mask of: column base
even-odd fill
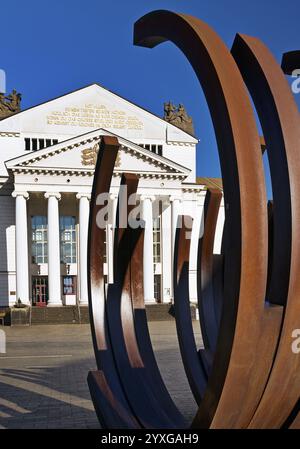
[[[87,306],[90,304],[86,301],[79,301],[79,306]]]
[[[62,302],[56,302],[58,303],[54,302],[56,303],[53,302],[49,303],[48,301],[47,306],[48,307],[63,307],[63,306]]]

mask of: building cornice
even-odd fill
[[[50,168],[46,167],[26,166],[15,166],[11,170],[13,174],[30,174],[58,176],[77,176],[92,177],[94,174],[94,169],[80,169]],[[159,179],[164,180],[169,179],[182,181],[187,178],[185,174],[169,172],[162,173],[154,172],[138,172],[127,170],[126,169],[126,173],[132,173],[136,175],[139,179]],[[118,169],[114,171],[113,176],[118,178],[121,177],[124,171]]]
[[[20,136],[20,132],[5,131],[1,131],[0,133],[0,137],[10,137],[19,138]]]

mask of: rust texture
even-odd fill
[[[298,66],[299,52],[291,52],[284,55],[281,68],[264,44],[258,38],[237,34],[231,52],[211,27],[195,17],[164,11],[155,11],[137,20],[134,30],[134,44],[150,48],[169,40],[183,52],[194,69],[207,100],[217,140],[224,190],[225,222],[222,243],[222,254],[214,255],[213,250],[221,193],[211,189],[207,191],[204,209],[204,228],[198,247],[198,305],[204,348],[197,349],[190,316],[188,275],[190,242],[185,222],[189,217],[179,216],[174,253],[174,307],[179,346],[189,384],[199,407],[191,425],[195,428],[299,428],[300,356],[292,351],[292,331],[300,327],[300,169],[300,139],[299,112],[284,73],[289,74]],[[181,428],[185,426],[183,418],[169,395],[156,363],[148,329],[143,296],[143,275],[141,263],[143,252],[143,227],[119,229],[118,219],[127,198],[119,197],[114,244],[114,283],[105,288],[103,271],[105,231],[97,226],[97,213],[105,206],[96,204],[98,195],[109,191],[119,146],[117,137],[103,137],[98,154],[92,194],[89,233],[89,302],[93,340],[98,370],[88,374],[88,381],[94,405],[101,425],[108,428]],[[262,125],[264,146],[269,160],[273,194],[273,201],[267,201],[260,135],[256,125],[255,111]],[[127,187],[127,196],[138,191],[138,177],[124,173],[121,183]]]

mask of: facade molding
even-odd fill
[[[88,198],[86,199],[91,200],[91,193],[79,192],[76,195],[76,199],[79,200],[82,198]]]
[[[58,192],[45,192],[44,197],[47,199],[51,198],[49,197],[54,197],[58,200],[61,200],[61,194]]]
[[[14,198],[18,197],[16,196],[21,196],[25,198],[25,199],[29,199],[29,193],[26,191],[16,191],[16,190],[12,192],[11,196]]]

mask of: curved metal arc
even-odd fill
[[[194,397],[199,406],[204,395],[207,384],[207,377],[205,368],[201,362],[201,358],[199,355],[194,335],[191,316],[189,294],[189,267],[190,239],[187,235],[190,230],[186,226],[187,218],[190,222],[190,217],[184,216],[178,216],[177,226],[175,239],[174,258],[174,274],[173,278],[174,302],[175,316],[178,340],[182,359],[185,371]]]
[[[267,219],[267,207],[260,144],[249,99],[240,73],[225,45],[208,25],[193,17],[158,10],[140,19],[135,26],[135,42],[152,47],[166,40],[172,40],[186,55],[193,66],[204,90],[212,116],[218,143],[223,177],[226,217],[226,231],[223,240],[221,265],[212,255],[212,238],[208,236],[202,249],[204,278],[210,280],[223,271],[216,286],[223,296],[221,285],[224,281],[223,305],[215,356],[206,389],[205,369],[210,372],[211,363],[205,352],[198,356],[190,319],[188,285],[189,242],[183,228],[176,231],[174,290],[176,318],[182,355],[192,389],[197,392],[200,405],[192,426],[218,428],[299,426],[296,403],[299,397],[300,381],[299,375],[300,361],[291,350],[291,332],[298,324],[300,309],[300,278],[296,275],[300,264],[300,200],[300,162],[297,151],[300,145],[299,113],[282,72],[275,60],[259,40],[246,36],[238,35],[232,50],[253,98],[261,119],[268,149],[272,151],[271,172],[274,179],[280,164],[284,169],[282,193],[275,182],[273,237],[269,255],[277,254],[268,270]],[[136,269],[142,255],[143,237],[141,230],[126,229],[118,231],[115,240],[116,271],[114,284],[109,286],[106,301],[103,274],[104,231],[95,226],[97,210],[93,202],[91,209],[89,236],[89,297],[93,339],[97,362],[102,371],[89,373],[88,380],[94,405],[101,423],[109,427],[155,428],[176,427],[181,423],[181,416],[169,396],[156,365],[147,326],[143,300],[141,272]],[[103,154],[99,154],[93,188],[93,201],[97,192],[109,189],[118,142],[111,137],[103,143]],[[214,307],[207,307],[202,312],[202,322],[205,327],[215,311],[216,324],[219,320],[220,303],[215,301]],[[283,277],[277,285],[276,273],[282,261],[276,260],[283,255]],[[265,302],[266,287],[271,299],[286,306],[268,306]],[[137,189],[137,181],[124,176],[123,182],[131,186],[131,192]],[[282,237],[277,230],[284,218]],[[215,290],[211,287],[209,297],[215,299]],[[108,146],[115,151],[109,156],[105,150]],[[215,217],[212,213],[211,227],[215,225]],[[206,334],[207,344],[212,342]]]
[[[155,392],[156,396],[159,400],[161,408],[166,411],[173,426],[177,428],[182,428],[186,427],[185,420],[174,403],[165,385],[156,361],[149,332],[145,307],[143,291],[143,272],[140,268],[141,260],[143,260],[143,240],[144,234],[142,233],[136,246],[131,259],[131,293],[134,321],[134,326],[136,338],[140,353],[145,369],[149,375],[148,380]]]
[[[103,193],[104,195],[109,191],[115,163],[119,149],[119,144],[117,138],[106,136],[101,139],[95,171],[90,207],[88,242],[88,274],[89,302],[90,320],[92,328],[92,334],[95,354],[98,366],[102,366],[98,356],[99,351],[106,350],[108,345],[107,340],[105,317],[105,302],[104,279],[103,269],[105,249],[105,228],[97,225],[97,217],[99,213],[105,207],[105,203],[97,205],[97,200]]]
[[[165,40],[170,40],[182,50],[192,65],[202,86],[210,109],[218,144],[223,178],[228,232],[224,257],[224,304],[215,359],[207,390],[194,422],[194,426],[209,427],[213,421],[221,396],[226,394],[230,401],[225,401],[219,424],[215,421],[214,426],[221,425],[222,419],[231,416],[234,421],[238,416],[243,398],[246,394],[249,380],[248,365],[254,363],[255,355],[248,351],[248,342],[254,337],[258,339],[260,328],[260,322],[246,323],[242,334],[238,335],[240,342],[238,350],[231,359],[232,366],[241,366],[243,370],[239,370],[241,387],[237,396],[232,397],[232,384],[236,384],[235,370],[229,377],[228,370],[237,316],[241,319],[246,311],[252,310],[256,313],[262,309],[267,275],[267,219],[266,196],[259,138],[249,98],[240,74],[229,51],[221,40],[208,25],[195,18],[164,11],[159,11],[146,15],[135,24],[135,44],[152,47]],[[236,414],[232,417],[232,410],[235,406]],[[254,245],[259,240],[260,246]]]
[[[132,229],[129,225],[121,230],[117,224],[115,239],[118,244],[114,255],[116,262],[114,284],[109,285],[107,296],[107,313],[110,336],[112,343],[115,361],[125,393],[137,419],[143,428],[175,428],[178,423],[173,421],[169,414],[169,410],[165,407],[156,385],[154,384],[149,366],[145,367],[135,328],[135,316],[133,310],[133,302],[132,295],[133,287],[132,282],[137,268],[134,263],[137,254],[140,254],[142,248],[143,236],[142,228]],[[126,207],[127,218],[133,206],[128,206],[128,199],[131,195],[136,193],[138,182],[138,176],[123,174],[121,188],[126,187],[124,195],[120,196],[117,211],[118,216],[122,215],[121,209]]]
[[[109,285],[107,293],[107,314],[111,341],[114,354],[115,363],[120,377],[120,380],[131,407],[142,427],[147,428],[159,428],[167,419],[162,412],[147,380],[148,377],[139,354],[134,334],[131,305],[130,300],[130,268],[131,256],[139,236],[137,230],[126,229],[119,244],[117,256],[117,267],[114,284]]]
[[[116,427],[125,428],[138,428],[139,425],[125,396],[116,366],[112,349],[108,324],[103,267],[105,250],[105,228],[97,225],[97,215],[105,205],[97,203],[98,195],[108,194],[114,167],[119,148],[118,140],[114,137],[106,136],[101,139],[98,157],[95,169],[95,174],[92,191],[89,224],[88,257],[88,286],[90,319],[92,335],[96,360],[99,372],[89,372],[88,381],[91,395],[99,420],[103,427],[112,428]]]
[[[216,303],[219,304],[223,302],[223,298],[215,298],[216,293],[222,291],[222,287],[216,291],[214,283],[214,262],[214,256],[213,251],[218,214],[223,192],[215,189],[208,189],[206,193],[204,207],[204,232],[202,237],[199,241],[198,254],[198,303],[201,331],[205,348],[213,352],[215,351],[218,337],[218,319],[216,315]]]
[[[300,376],[295,376],[300,370],[300,358],[295,356],[291,350],[290,343],[292,332],[299,325],[300,307],[300,280],[299,276],[300,256],[299,240],[300,236],[300,207],[299,203],[300,193],[300,162],[299,155],[300,141],[299,112],[289,86],[279,65],[267,47],[258,39],[243,35],[238,35],[233,46],[233,53],[255,103],[263,129],[269,156],[274,196],[273,219],[273,230],[274,234],[273,253],[277,263],[273,263],[272,270],[279,266],[273,276],[285,280],[285,285],[280,285],[277,279],[273,281],[278,291],[283,297],[285,306],[283,323],[278,347],[268,382],[261,401],[249,427],[279,427],[284,423],[299,397],[300,389]],[[270,334],[265,333],[266,338],[270,338]],[[278,184],[277,178],[281,179]]]

